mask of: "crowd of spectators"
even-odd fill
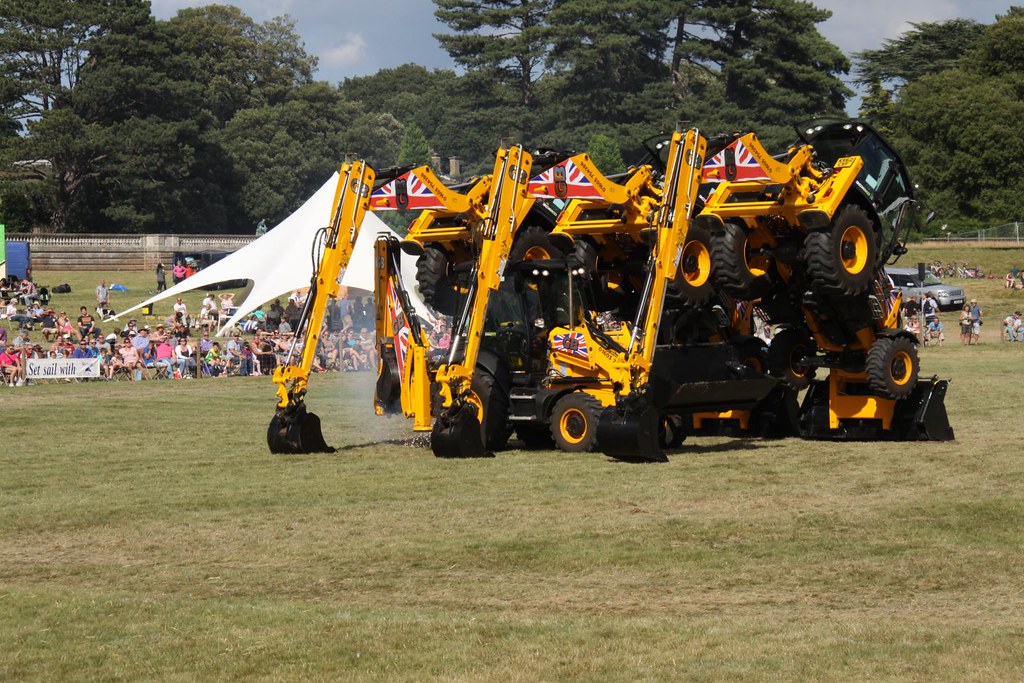
[[[291,362],[302,352],[302,343],[295,335],[306,299],[301,291],[292,292],[285,303],[277,299],[264,311],[260,306],[225,337],[216,338],[216,331],[236,311],[232,293],[208,294],[194,317],[180,296],[175,300],[169,316],[157,325],[141,324],[135,317],[123,324],[115,321],[101,322],[101,315],[81,306],[75,319],[69,318],[67,311],[46,306],[30,296],[26,305],[19,306],[21,287],[0,304],[0,318],[17,326],[10,340],[8,326],[0,324],[0,373],[5,384],[20,385],[26,381],[25,360],[33,358],[99,358],[101,380],[183,378],[270,375],[277,366]],[[369,299],[340,299],[327,308],[312,366],[313,371],[376,371],[377,363],[373,307]],[[101,282],[96,289],[96,310],[106,312],[109,306],[106,282]]]
[[[924,346],[942,346],[945,340],[945,327],[941,319],[940,306],[934,298],[925,294],[920,302],[913,296],[908,297],[903,306],[904,329],[917,337]],[[959,312],[957,324],[962,346],[975,345],[979,343],[983,317],[983,310],[975,299],[971,299]]]

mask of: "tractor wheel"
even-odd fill
[[[549,232],[538,226],[531,226],[523,230],[515,239],[510,251],[509,263],[513,263],[526,260],[541,260],[562,258],[563,252],[552,240]]]
[[[768,346],[762,339],[755,337],[742,339],[734,344],[738,356],[739,362],[757,372],[761,374],[766,374],[768,370]]]
[[[556,402],[550,419],[550,431],[556,446],[561,450],[568,452],[589,452],[595,447],[597,439],[597,428],[603,408],[599,401],[590,395],[580,392],[574,392],[564,396]]]
[[[768,277],[769,260],[757,251],[762,244],[755,233],[738,223],[726,222],[722,232],[714,236],[712,242],[712,259],[714,280],[723,291],[743,300],[753,300],[763,297],[768,291],[770,284]]]
[[[877,236],[873,222],[864,210],[854,205],[848,205],[835,216],[829,229],[808,234],[804,241],[805,255],[808,272],[813,282],[829,294],[850,295],[860,294],[869,288],[875,278],[875,267],[878,253]]]
[[[658,432],[659,446],[664,449],[669,450],[679,448],[685,440],[687,436],[685,428],[685,422],[682,416],[676,415],[666,415],[660,419]]]
[[[509,397],[497,386],[496,377],[478,365],[472,379],[470,401],[476,405],[480,420],[482,440],[486,449],[490,451],[502,450],[506,446],[511,434],[511,429],[509,423]]]
[[[670,283],[669,293],[672,297],[694,305],[702,305],[708,302],[714,293],[714,287],[711,279],[712,263],[710,234],[704,229],[691,224],[685,238],[678,271],[674,280]]]
[[[547,425],[529,424],[520,424],[516,426],[516,434],[519,440],[529,449],[541,449],[552,448],[554,444],[550,430]]]
[[[767,355],[768,373],[773,376],[783,378],[786,383],[793,388],[799,390],[807,387],[813,379],[815,374],[815,368],[801,364],[799,359],[806,356],[813,356],[816,350],[816,346],[811,337],[800,329],[791,328],[780,331],[773,339],[768,348]]]
[[[417,269],[416,278],[420,293],[425,303],[442,315],[453,316],[456,312],[458,297],[458,286],[455,278],[450,269],[449,255],[439,248],[427,246],[417,260],[416,265]]]
[[[919,360],[917,347],[912,341],[904,337],[888,338],[883,337],[876,340],[867,354],[866,369],[869,387],[877,394],[891,398],[902,398],[908,396],[916,386],[919,368]]]

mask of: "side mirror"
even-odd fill
[[[926,216],[924,222],[925,226],[929,224],[937,217],[937,212],[931,209]]]

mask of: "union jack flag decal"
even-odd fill
[[[528,190],[533,196],[540,198],[583,199],[601,199],[601,195],[590,180],[576,164],[569,158],[536,176],[529,181]]]
[[[554,350],[584,359],[588,359],[589,355],[585,335],[579,332],[566,332],[568,333],[554,335],[553,346]]]
[[[409,346],[410,329],[401,308],[397,293],[389,281],[388,290],[389,313],[393,321],[394,336],[393,341],[395,347],[399,376],[403,375],[407,351]]]
[[[412,170],[387,183],[376,189],[371,196],[371,208],[376,211],[387,210],[406,210],[443,209],[444,206],[433,191],[432,192]]]
[[[767,179],[763,169],[741,140],[737,140],[705,163],[702,175],[702,181],[706,183],[716,183],[737,180],[741,181]]]

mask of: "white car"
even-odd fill
[[[957,286],[942,283],[937,277],[930,272],[926,271],[923,280],[916,268],[887,268],[886,272],[893,281],[894,285],[903,292],[904,301],[914,295],[920,303],[922,295],[928,294],[935,298],[941,311],[961,310],[966,300],[964,290]]]

